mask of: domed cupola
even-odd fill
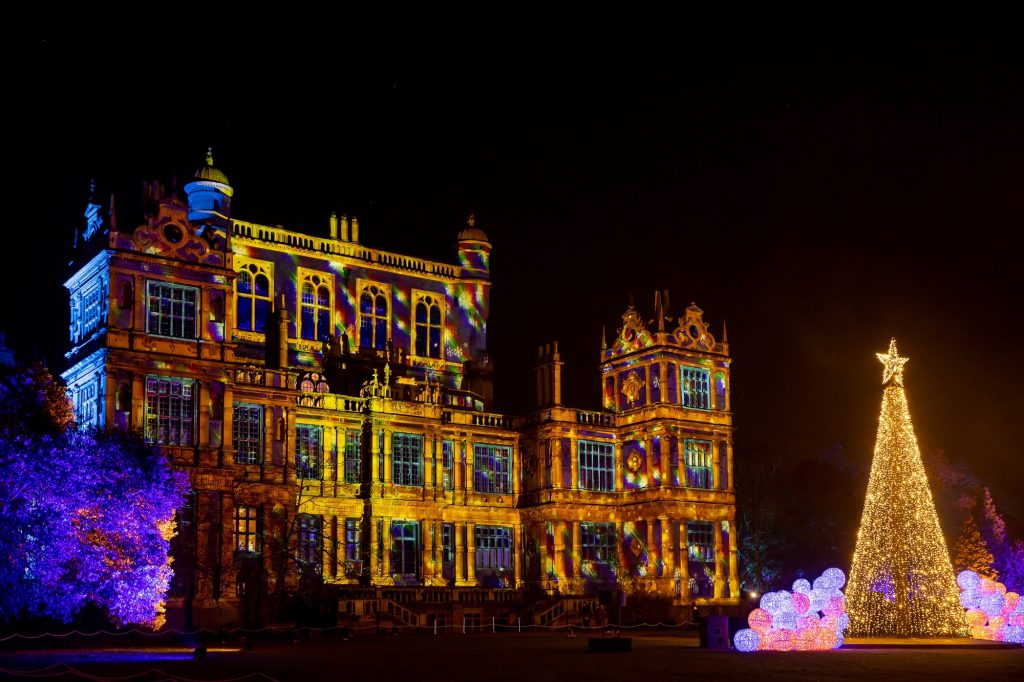
[[[489,279],[489,261],[492,247],[486,234],[483,230],[476,226],[475,216],[470,212],[467,221],[467,225],[460,232],[458,238],[458,254],[463,276],[484,279]]]
[[[230,217],[230,205],[233,189],[229,184],[227,176],[213,165],[212,147],[207,152],[206,163],[195,172],[193,181],[184,187],[188,200],[188,219],[195,224],[205,222],[226,227]]]

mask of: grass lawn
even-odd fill
[[[1024,679],[1024,649],[913,649],[863,648],[824,652],[766,652],[746,654],[699,649],[695,637],[656,633],[634,634],[632,653],[588,654],[586,636],[571,638],[564,634],[505,634],[376,636],[369,633],[346,640],[314,637],[294,643],[277,640],[255,640],[252,650],[240,650],[240,641],[210,644],[204,659],[193,660],[189,649],[160,647],[93,648],[0,652],[0,668],[25,672],[60,663],[101,678],[123,677],[155,669],[164,672],[137,679],[144,680],[177,677],[199,680],[217,680],[261,673],[275,680],[472,680],[531,682],[580,680],[675,680],[679,679],[816,680],[1012,680]],[[50,680],[75,679],[74,675],[48,676]]]

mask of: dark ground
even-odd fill
[[[755,653],[751,654],[700,649],[693,634],[646,633],[634,635],[632,653],[587,654],[587,637],[568,638],[564,633],[516,634],[358,636],[346,641],[335,638],[312,638],[301,642],[255,641],[252,651],[239,650],[239,643],[210,644],[205,659],[193,660],[189,648],[83,649],[24,652],[0,651],[0,679],[25,679],[28,670],[38,671],[32,678],[81,679],[70,674],[53,675],[63,668],[40,670],[61,662],[95,679],[128,678],[144,681],[162,679],[223,680],[242,678],[284,680],[457,680],[472,679],[540,682],[544,680],[665,680],[681,678],[783,680],[997,680],[1024,679],[1024,648],[916,649],[857,648],[828,652]]]

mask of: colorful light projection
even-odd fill
[[[871,472],[847,591],[852,635],[873,637],[934,637],[967,636],[968,627],[958,600],[955,576],[938,519],[911,419],[903,381],[905,358],[899,356],[894,338],[887,354],[876,354],[884,366],[883,381],[884,389]]]
[[[758,607],[747,616],[750,628],[739,630],[734,637],[735,649],[744,652],[759,650],[792,651],[806,651],[836,649],[843,645],[843,633],[849,624],[845,598],[841,589],[847,580],[843,571],[837,568],[829,568],[812,583],[802,578],[793,582],[792,591],[769,592],[762,595]]]
[[[625,490],[637,490],[649,487],[650,483],[650,478],[648,474],[647,452],[644,442],[640,440],[626,440],[623,445],[623,452],[626,453],[623,486]]]
[[[958,575],[957,582],[961,589],[960,603],[966,610],[966,615],[972,638],[1024,644],[1024,603],[1017,592],[1007,592],[1005,586],[1000,582],[979,576],[975,571],[965,570]]]

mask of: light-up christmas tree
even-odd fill
[[[899,357],[894,338],[887,354],[876,354],[884,366],[883,379],[884,391],[873,459],[862,518],[846,596],[850,618],[849,636],[900,637],[935,637],[968,636],[968,626],[959,599],[959,590],[932,498],[912,424],[903,384],[903,367],[908,358]]]

